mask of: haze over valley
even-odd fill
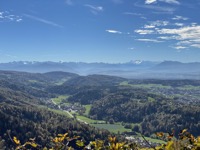
[[[153,62],[154,61],[145,61],[135,60],[137,61],[132,61],[125,63],[95,63],[73,62],[50,62],[52,61],[45,62],[41,62],[33,61],[35,62],[24,61],[4,63],[0,63],[0,70],[6,70],[21,71],[35,73],[42,73],[54,71],[61,71],[75,73],[81,75],[90,75],[94,74],[107,75],[119,76],[119,77],[139,79],[150,79],[148,78],[155,79],[200,79],[200,63],[198,62],[187,63],[183,63],[175,61]]]

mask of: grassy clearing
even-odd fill
[[[61,102],[69,97],[69,95],[61,95],[55,98],[52,98],[52,99],[56,104],[60,104]]]
[[[119,84],[121,86],[132,86],[126,81],[124,81]]]
[[[84,115],[88,116],[89,115],[89,111],[90,111],[92,105],[84,105],[84,106],[86,110],[84,114]]]
[[[101,129],[106,129],[111,132],[116,133],[120,132],[121,133],[126,131],[127,132],[131,132],[131,129],[125,129],[122,125],[118,124],[91,124],[91,125]]]
[[[128,86],[138,88],[147,88],[145,89],[154,88],[161,88],[170,89],[171,87],[172,86],[167,86],[160,84],[130,84],[126,81],[122,82],[118,85],[124,86]]]
[[[35,80],[27,80],[32,83],[37,83],[39,81]]]
[[[160,88],[169,89],[172,87],[170,86],[165,86],[161,84],[134,84],[136,85],[131,85],[132,87],[143,88],[148,88],[146,89],[153,88]]]
[[[79,119],[83,121],[89,123],[87,124],[91,124],[95,123],[99,121],[102,121],[100,120],[94,120],[84,116],[77,115],[77,119]]]
[[[146,140],[150,142],[155,143],[165,144],[166,142],[162,140],[152,138],[148,137],[145,137]],[[138,137],[142,140],[144,139],[142,137]]]
[[[59,81],[55,83],[57,85],[61,85],[70,79],[68,78],[64,78]]]
[[[116,122],[115,124],[109,124],[103,123],[101,123],[106,121],[101,120],[94,120],[84,116],[78,115],[76,115],[76,118],[80,121],[85,122],[93,126],[101,129],[105,129],[111,132],[116,133],[121,132],[119,133],[123,132],[127,131],[125,132],[130,132],[131,130],[132,129],[127,129],[123,127],[125,126],[122,126],[120,122]]]

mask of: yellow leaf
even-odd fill
[[[65,133],[64,136],[65,137],[69,134],[67,133]]]
[[[113,143],[111,146],[111,148],[115,148],[115,144]]]
[[[38,146],[35,142],[26,142],[24,145],[24,146],[29,145],[30,145],[35,148]]]
[[[197,142],[200,143],[200,136],[197,137]]]
[[[60,136],[61,137],[65,135],[61,134],[58,134],[58,136]]]
[[[111,137],[111,136],[108,138],[111,143],[114,143],[116,141],[116,137]]]
[[[165,136],[164,135],[164,133],[162,132],[158,132],[157,131],[156,136],[161,137]]]
[[[158,150],[163,150],[164,149],[163,145],[159,146],[156,146],[155,149]]]
[[[58,141],[59,143],[58,137],[55,137],[53,140],[53,142],[57,143]]]
[[[119,149],[119,144],[117,142],[115,145],[115,149]]]
[[[76,143],[77,146],[82,147],[84,146],[84,142],[79,140],[77,140]]]
[[[185,133],[187,130],[188,129],[183,129],[181,132],[181,134]]]
[[[174,150],[174,142],[173,141],[169,141],[165,147],[166,150]]]
[[[18,138],[14,136],[13,139],[13,140],[15,143],[15,144],[19,145],[20,144],[20,140],[16,139]]]
[[[31,143],[30,145],[35,148],[38,146],[36,143]]]
[[[96,143],[96,147],[100,148],[101,147],[103,146],[104,142],[100,140],[97,140]]]
[[[117,143],[119,144],[119,148],[123,147],[125,144],[125,142],[121,143]]]

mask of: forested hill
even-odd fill
[[[96,128],[92,121],[97,123],[100,120],[109,124],[122,125],[135,132],[139,132],[147,136],[151,136],[156,132],[162,131],[169,132],[172,128],[178,131],[184,128],[189,129],[193,135],[200,135],[200,84],[200,80],[138,80],[126,79],[118,77],[101,75],[97,75],[81,76],[76,74],[63,72],[35,73],[8,71],[0,71],[0,136],[9,141],[8,132],[13,136],[17,136],[22,142],[29,138],[38,137],[36,143],[43,144],[58,133],[62,133],[69,132],[70,135],[81,135],[86,141],[97,138],[102,138],[108,135],[108,131]],[[73,106],[77,106],[81,109],[76,109],[75,117],[71,118],[67,113],[58,113],[58,111],[64,112],[65,108],[69,115]],[[82,123],[76,119],[76,114],[91,120],[91,121]],[[51,100],[60,96],[65,98],[56,102]],[[12,143],[7,143],[8,147]]]
[[[17,136],[21,140],[22,144],[30,138],[37,137],[36,142],[44,146],[54,137],[58,134],[68,132],[71,138],[72,136],[79,135],[87,141],[96,139],[97,138],[103,138],[108,136],[108,131],[100,130],[80,122],[75,119],[67,117],[67,115],[61,115],[53,112],[47,109],[46,103],[50,98],[55,96],[55,94],[47,92],[45,88],[55,85],[60,84],[64,82],[79,75],[61,72],[55,72],[43,74],[35,74],[31,73],[2,71],[0,73],[0,121],[0,136],[7,141],[6,145],[9,150],[14,144],[9,140],[8,131],[11,136]]]
[[[162,96],[157,95],[148,93],[138,90],[131,91],[128,89],[124,89],[119,91],[114,94],[110,94],[94,102],[90,111],[90,116],[94,119],[101,120],[105,120],[117,122],[135,123],[140,125],[134,128],[133,127],[134,131],[139,132],[147,136],[160,131],[167,132],[171,131],[172,129],[176,129],[177,132],[184,128],[188,128],[193,134],[198,135],[200,132],[200,123],[199,125],[200,117],[200,105],[189,105],[177,103],[174,99],[169,99]]]

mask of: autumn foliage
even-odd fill
[[[68,133],[63,134],[59,134],[50,141],[49,142],[51,143],[46,145],[51,145],[51,147],[42,147],[38,144],[35,142],[35,138],[30,138],[26,143],[22,144],[19,139],[15,136],[11,139],[13,143],[15,146],[15,150],[29,150],[27,149],[34,150],[77,150],[81,149],[86,150],[199,150],[200,148],[200,136],[196,137],[195,137],[185,129],[184,129],[179,132],[178,137],[177,139],[174,134],[174,130],[168,133],[158,132],[154,134],[159,138],[163,140],[166,140],[166,144],[157,144],[157,146],[151,146],[151,144],[142,136],[149,146],[147,147],[143,147],[140,145],[133,142],[127,141],[119,141],[116,136],[110,136],[106,139],[105,140],[101,140],[97,139],[88,143],[87,143],[80,137],[79,136],[69,137]]]

